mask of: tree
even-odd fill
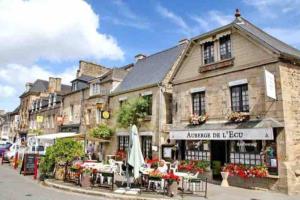
[[[117,121],[120,127],[127,128],[131,125],[134,124],[138,126],[138,128],[141,124],[141,123],[147,115],[147,113],[148,101],[141,97],[133,99],[132,99],[122,105],[118,113]]]
[[[66,170],[67,165],[77,157],[80,157],[84,155],[83,145],[79,142],[69,138],[65,138],[67,139],[58,139],[54,145],[47,148],[46,153],[44,158],[42,158],[40,165],[40,169],[43,174],[47,174],[53,172],[54,169],[56,164],[60,163],[64,163],[66,167],[65,168]]]

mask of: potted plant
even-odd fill
[[[227,119],[232,122],[238,123],[246,121],[250,119],[250,114],[246,112],[233,112],[227,116]]]
[[[168,196],[172,197],[176,195],[177,195],[178,191],[178,184],[180,180],[179,176],[176,176],[173,172],[172,170],[171,172],[166,174],[166,175],[163,176],[163,178],[167,183],[167,192]]]
[[[81,187],[90,187],[91,185],[91,177],[92,169],[87,168],[83,168],[81,172],[81,179],[80,181]]]

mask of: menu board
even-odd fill
[[[20,171],[20,174],[27,175],[32,175],[34,174],[35,160],[36,158],[37,160],[37,154],[24,154]]]

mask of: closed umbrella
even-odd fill
[[[131,147],[129,155],[128,162],[134,169],[134,177],[135,179],[139,177],[139,170],[142,165],[144,165],[144,159],[141,148],[140,143],[138,132],[136,125],[133,125],[132,128],[131,135],[131,139],[130,144],[131,142]]]

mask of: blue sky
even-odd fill
[[[22,93],[26,82],[32,82],[37,78],[46,79],[50,76],[61,76],[66,84],[74,77],[79,59],[91,61],[110,67],[121,66],[133,62],[135,54],[142,53],[148,55],[175,45],[181,39],[195,36],[231,22],[234,18],[234,12],[236,8],[240,8],[242,16],[261,28],[296,48],[300,48],[300,25],[299,21],[300,13],[300,0],[243,0],[239,1],[227,0],[167,0],[163,1],[147,0],[89,0],[85,1],[77,0],[1,0],[0,5],[0,25],[4,31],[0,35],[1,44],[0,51],[0,109],[11,110],[15,108],[19,102],[18,96]]]

